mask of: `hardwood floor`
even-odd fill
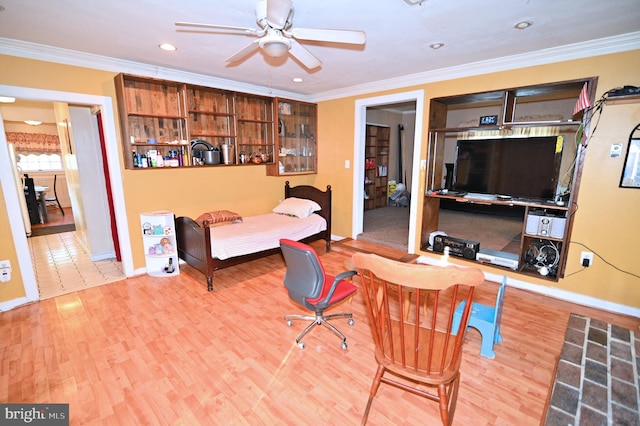
[[[41,224],[31,224],[32,229],[44,228],[63,225],[69,224],[73,224],[74,222],[73,212],[71,207],[63,207],[64,213],[66,214],[62,215],[59,209],[50,208],[47,215],[49,220],[47,223]]]
[[[340,349],[340,340],[326,328],[315,329],[305,338],[306,348],[299,350],[294,339],[306,324],[298,322],[288,328],[281,316],[305,310],[289,301],[282,282],[286,270],[281,256],[277,255],[218,271],[214,278],[215,292],[207,292],[204,275],[185,265],[179,276],[162,278],[141,276],[38,302],[0,313],[0,339],[2,343],[0,367],[0,402],[70,403],[70,424],[117,425],[123,424],[238,425],[359,425],[376,367],[373,357],[373,344],[360,295],[334,309],[354,312],[355,326],[339,321],[334,324],[347,335],[348,351]],[[480,334],[469,331],[464,349],[461,384],[454,425],[539,425],[570,312],[574,312],[637,330],[640,320],[592,309],[507,287],[502,326],[503,341],[497,346],[495,360],[480,357]],[[372,404],[369,425],[440,424],[436,404],[383,384]],[[406,253],[360,241],[334,243],[332,252],[325,255],[322,243],[314,243],[328,272],[337,273],[356,250],[373,251],[392,258],[406,258]],[[476,301],[492,303],[499,284],[486,282],[478,289]]]

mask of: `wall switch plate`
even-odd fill
[[[0,269],[4,268],[8,268],[11,269],[11,265],[9,260],[4,260],[0,261]]]

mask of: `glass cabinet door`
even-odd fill
[[[239,164],[266,164],[268,165],[274,161],[274,128],[273,100],[270,98],[247,95],[237,95],[235,99],[236,105],[237,143],[237,151],[236,156]]]
[[[267,173],[272,175],[310,174],[317,173],[317,109],[315,104],[284,100],[278,100],[277,138],[278,142],[277,149],[278,161]]]

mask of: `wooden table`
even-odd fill
[[[46,193],[50,188],[47,186],[34,185],[34,189],[37,196],[37,200],[39,207],[41,218],[42,223],[49,223],[46,203]]]

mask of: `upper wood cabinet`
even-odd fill
[[[305,174],[312,174],[317,173],[317,108],[314,104],[282,99],[276,99],[277,117],[277,142],[276,147],[277,159],[267,167],[267,174],[271,176]]]
[[[274,103],[272,98],[240,94],[236,94],[236,118],[238,138],[237,146],[239,151],[238,154],[238,159],[241,164],[250,164],[273,163],[274,159]]]
[[[229,144],[233,145],[235,142],[234,105],[234,93],[211,88],[192,86],[187,86],[186,91],[187,99],[188,126],[190,139],[204,140],[215,146],[223,144]]]
[[[282,145],[290,148],[281,150],[276,145],[277,119],[275,111],[278,100],[273,98],[163,80],[120,74],[115,77],[115,82],[122,134],[123,151],[126,169],[197,165],[192,156],[202,151],[192,151],[191,142],[195,140],[207,142],[198,144],[198,149],[208,145],[220,151],[220,165],[247,165],[266,164],[268,175],[279,175],[278,151],[294,157],[305,156],[304,160],[291,161],[291,169],[303,173],[315,172],[315,138],[316,126],[315,105],[290,103],[293,107],[286,108],[292,119],[286,119],[292,132],[297,128],[300,133],[292,134],[291,141]],[[226,157],[228,161],[221,161]]]
[[[157,158],[161,155],[164,164],[165,154],[183,165],[188,165],[191,154],[187,132],[184,98],[184,84],[160,80],[121,75],[115,77],[116,90],[121,123],[123,144],[123,153],[125,160],[125,168],[132,168],[141,166],[143,161],[146,166],[157,165]]]

